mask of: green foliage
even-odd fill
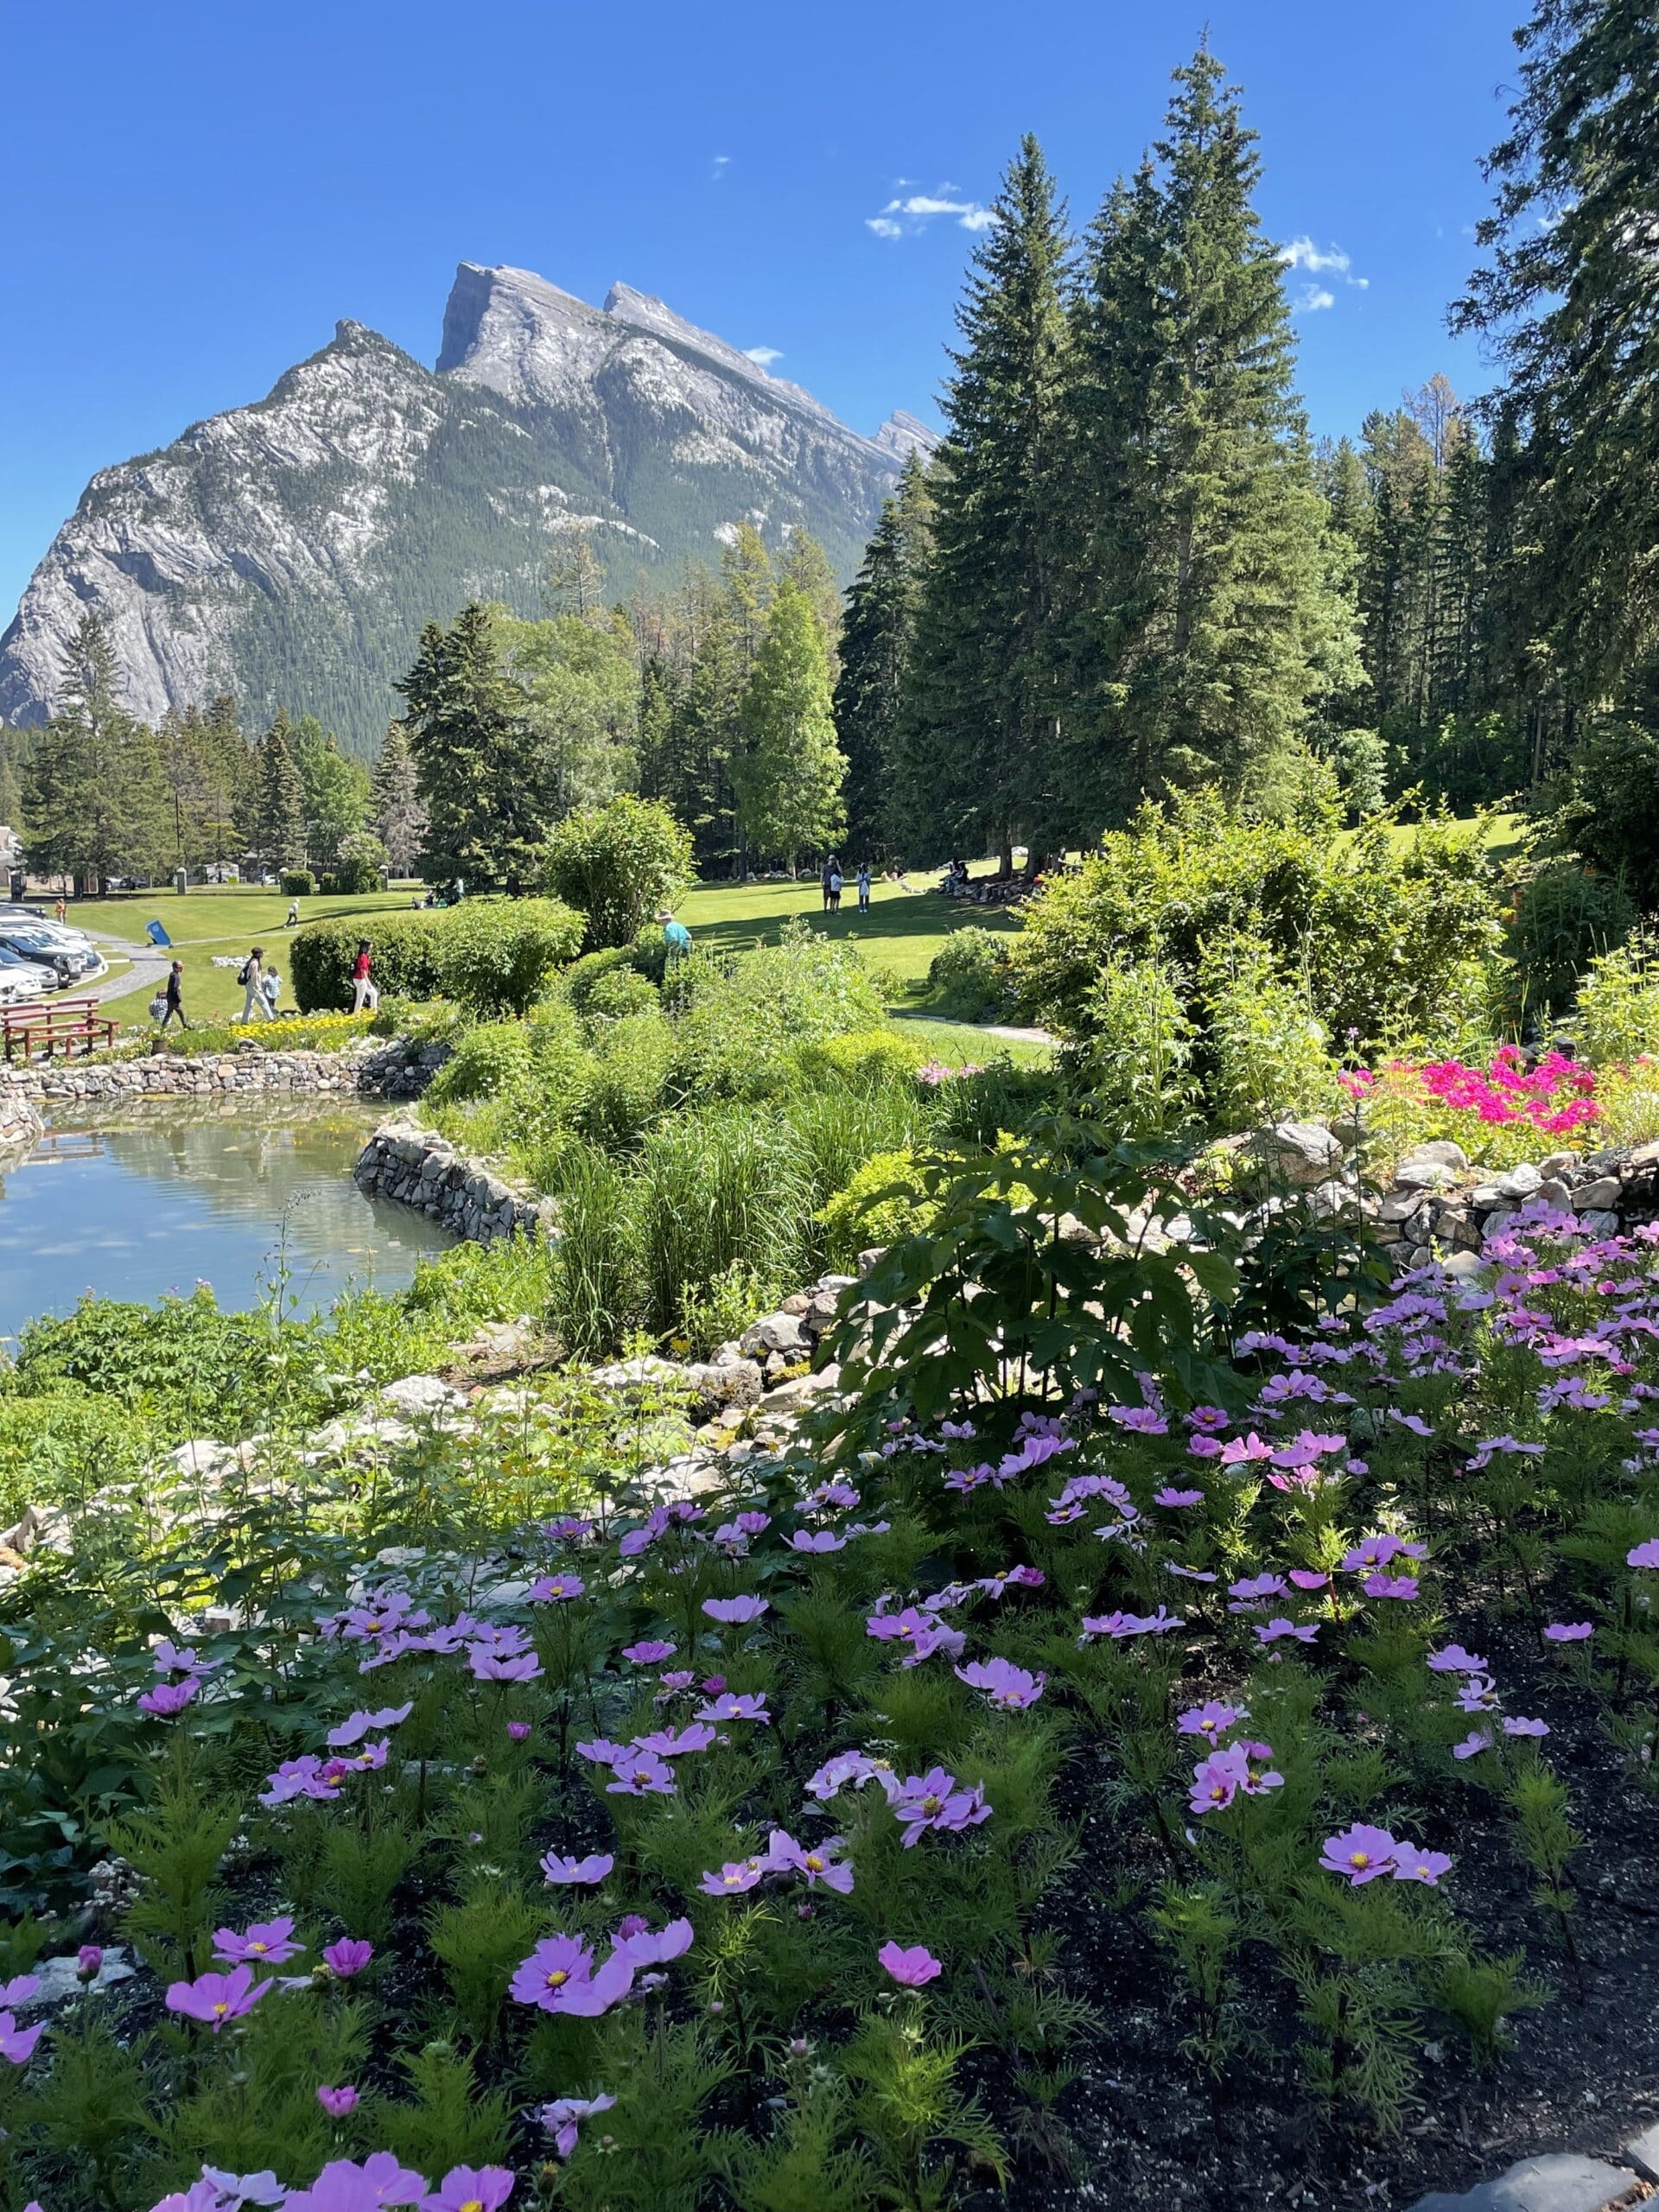
[[[388,868],[388,852],[383,842],[371,832],[359,830],[349,832],[341,838],[334,863],[327,880],[327,888],[334,895],[361,895],[378,889]]]
[[[828,1258],[832,1268],[843,1271],[855,1267],[861,1252],[870,1246],[888,1246],[903,1236],[926,1230],[938,1209],[923,1198],[915,1179],[913,1155],[901,1151],[874,1154],[820,1210],[817,1218],[823,1231]]]
[[[282,873],[279,881],[279,887],[283,894],[291,898],[313,895],[317,888],[316,878],[308,868],[288,868]]]
[[[934,957],[928,969],[928,983],[942,1014],[967,1020],[982,1020],[1006,1002],[1009,988],[1010,950],[1006,934],[971,925],[952,931]]]
[[[1659,1054],[1659,942],[1645,930],[1638,930],[1624,941],[1593,957],[1580,978],[1570,1020],[1576,1049],[1586,1062],[1599,1068],[1636,1061],[1640,1056]]]
[[[657,910],[670,905],[690,877],[692,848],[690,835],[663,804],[623,793],[603,806],[575,811],[556,826],[543,849],[543,881],[546,890],[586,917],[584,949],[588,953],[628,947]]]
[[[1550,826],[1554,841],[1574,851],[1598,876],[1612,877],[1639,913],[1649,915],[1659,910],[1659,735],[1630,721],[1610,719],[1594,721],[1574,752],[1565,776],[1567,797]]]
[[[1636,912],[1627,894],[1617,879],[1592,874],[1567,859],[1547,860],[1527,870],[1516,886],[1506,938],[1511,1018],[1536,1024],[1554,1019],[1572,1002],[1580,975],[1596,957],[1622,944],[1635,922]]]
[[[528,1010],[556,969],[574,957],[581,940],[582,919],[556,899],[469,900],[454,908],[390,913],[376,918],[372,935],[375,977],[383,991],[419,1001],[443,996],[485,1017]],[[365,931],[359,922],[342,920],[308,924],[296,934],[289,959],[296,996],[302,1012],[337,1007],[349,1001],[352,965]]]
[[[838,1034],[879,1027],[884,1007],[875,979],[855,950],[797,925],[786,926],[776,947],[760,947],[735,960],[724,963],[696,950],[682,964],[678,979],[684,995],[675,1025],[678,1081],[688,1094],[700,1098],[760,1096],[775,1086],[778,1070],[794,1050]]]
[[[787,575],[779,578],[739,710],[740,745],[730,766],[744,836],[755,855],[781,856],[792,867],[802,852],[811,853],[836,842],[846,821],[841,797],[846,764],[836,739],[825,636],[807,594]]]

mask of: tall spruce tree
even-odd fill
[[[536,878],[537,850],[553,815],[537,781],[538,750],[529,728],[524,694],[502,670],[496,620],[490,607],[469,602],[448,630],[429,622],[423,631],[415,666],[397,687],[405,699],[410,747],[429,821],[421,867],[425,880],[436,884],[461,877],[469,887],[528,888]]]
[[[280,709],[258,744],[255,772],[251,786],[248,817],[245,827],[246,843],[257,856],[276,868],[295,866],[304,858],[306,826],[305,787],[290,747],[291,728],[285,710]]]
[[[919,457],[913,451],[906,460],[897,490],[886,499],[858,574],[848,591],[834,707],[838,737],[847,761],[847,842],[853,855],[886,857],[895,849],[893,782],[924,569],[931,538],[931,496]]]
[[[427,810],[420,793],[416,770],[404,724],[395,720],[389,723],[372,774],[371,818],[375,831],[386,849],[389,867],[392,874],[406,876],[412,873],[423,846],[427,828]]]
[[[1634,0],[1541,0],[1515,37],[1522,57],[1520,90],[1510,111],[1510,130],[1486,164],[1497,188],[1496,210],[1476,232],[1489,257],[1453,310],[1453,328],[1478,330],[1496,348],[1507,376],[1501,404],[1529,454],[1529,582],[1535,612],[1529,627],[1581,702],[1608,696],[1659,642],[1659,12]]]
[[[1212,779],[1237,792],[1264,783],[1299,738],[1351,619],[1332,595],[1332,569],[1292,373],[1290,330],[1281,266],[1253,208],[1260,162],[1220,63],[1204,48],[1181,71],[1154,172],[1113,194],[1092,236],[1078,321],[1084,366],[1073,412],[1087,451],[1108,462],[1082,485],[1097,554],[1078,620],[1081,690],[1097,704],[1077,760],[1079,785],[1120,810],[1139,795]]]
[[[840,795],[846,766],[838,746],[831,704],[827,649],[822,625],[805,592],[787,575],[779,581],[742,699],[739,721],[741,743],[731,766],[748,851],[756,857],[781,857],[793,869],[803,854],[819,850],[839,836],[845,819]]]
[[[23,838],[29,865],[41,873],[74,875],[86,886],[118,872],[147,872],[165,863],[169,850],[166,804],[159,752],[153,734],[120,704],[118,668],[107,632],[98,616],[83,616],[65,652],[56,709],[32,747],[24,783]]]
[[[1064,303],[1070,248],[1065,210],[1036,140],[1028,136],[1005,175],[957,315],[963,341],[944,402],[950,430],[934,477],[934,545],[920,606],[896,797],[910,843],[935,855],[955,849],[1000,851],[1006,868],[1017,836],[1042,850],[1065,836],[1072,817],[1061,762],[1062,650],[1066,607],[1065,395],[1071,345]]]

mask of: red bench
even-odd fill
[[[118,1026],[113,1019],[99,1014],[96,1000],[89,996],[57,999],[49,1005],[38,1003],[0,1010],[0,1047],[8,1064],[19,1057],[25,1061],[37,1056],[50,1059],[60,1053],[68,1058],[78,1043],[86,1056],[98,1046],[112,1043]]]

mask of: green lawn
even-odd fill
[[[144,946],[146,925],[153,918],[162,922],[184,966],[185,1010],[191,1020],[223,1020],[240,1011],[244,995],[232,968],[213,968],[212,955],[244,956],[255,942],[263,944],[284,979],[283,1003],[294,1005],[283,942],[289,899],[279,892],[230,887],[194,888],[185,894],[154,890],[69,902],[66,917],[70,925],[104,932]],[[351,897],[311,896],[299,901],[302,921],[361,917],[369,935],[373,915],[409,907],[413,893],[404,890]],[[109,1011],[124,1022],[143,1020],[144,993],[114,1001]]]
[[[961,907],[931,889],[940,871],[912,873],[909,881],[930,887],[909,894],[893,884],[874,883],[870,912],[859,914],[855,890],[849,882],[837,915],[823,914],[817,876],[798,881],[702,885],[685,895],[677,911],[696,938],[718,950],[734,950],[760,943],[776,943],[782,923],[798,916],[836,940],[855,942],[875,966],[892,975],[918,999],[933,956],[953,929],[971,924],[998,931],[1017,931],[1021,923],[1008,908]]]

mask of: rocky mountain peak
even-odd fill
[[[874,442],[901,463],[914,451],[925,462],[943,442],[939,434],[907,410],[898,410],[889,416],[876,432]]]

